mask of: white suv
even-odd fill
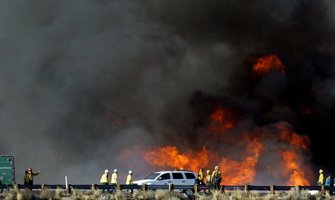
[[[181,170],[176,170],[172,171],[164,171],[154,172],[150,174],[142,180],[138,180],[133,182],[134,184],[143,185],[143,184],[150,185],[167,185],[171,184],[178,185],[194,185],[196,177],[197,177],[195,173],[191,171]]]

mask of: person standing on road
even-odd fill
[[[329,187],[333,187],[334,185],[334,180],[332,176],[330,175],[326,178],[325,182],[325,186]],[[327,188],[327,192],[328,191],[330,195],[333,195],[333,191],[329,190],[329,188]]]
[[[132,185],[133,183],[133,172],[130,170],[128,173],[126,180],[126,185]],[[131,189],[127,190],[131,193],[133,193],[133,189]]]
[[[29,185],[29,178],[28,171],[26,168],[24,178],[24,185]]]
[[[196,184],[199,185],[203,185],[204,184],[203,179],[204,177],[203,172],[203,168],[200,168],[198,174],[196,181]]]
[[[126,180],[126,184],[129,185],[133,184],[133,174],[131,170],[128,172],[128,174]]]
[[[330,175],[326,178],[325,182],[325,186],[334,186],[334,181],[331,175]]]
[[[212,184],[211,185],[212,181],[211,183],[211,177],[212,177],[209,168],[206,172],[206,176],[205,181],[206,179],[206,184],[207,186],[211,186]]]
[[[28,185],[33,185],[34,183],[34,176],[36,176],[40,174],[40,171],[39,171],[35,173],[34,173],[32,168],[29,168],[28,171],[27,177]]]
[[[109,183],[109,170],[107,169],[106,168],[100,179],[100,183],[104,185],[108,185]]]
[[[116,185],[118,184],[118,170],[116,169],[115,168],[112,174],[111,180],[111,184]]]
[[[219,190],[220,188],[220,184],[222,180],[221,170],[220,172],[219,167],[220,166],[215,166],[214,170],[212,174],[211,181],[214,186],[215,189]]]
[[[323,171],[321,168],[319,171],[319,178],[317,184],[319,186],[320,186],[324,185],[324,176]]]

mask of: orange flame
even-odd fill
[[[215,132],[220,132],[233,128],[235,123],[236,123],[236,115],[233,111],[226,109],[220,106],[218,106],[215,110],[210,116],[211,122],[209,126],[209,130]]]
[[[198,171],[198,169],[204,166],[208,166],[209,156],[209,151],[204,147],[200,152],[196,153],[192,153],[192,152],[184,154],[183,154],[174,146],[168,146],[166,147],[154,149],[144,154],[144,160],[157,166],[162,167],[171,167],[175,169],[189,169],[193,171]]]
[[[254,73],[262,75],[272,70],[276,70],[283,74],[285,73],[285,67],[277,55],[273,54],[259,58],[255,64],[253,65],[253,69]]]
[[[160,167],[171,167],[175,169],[189,169],[196,172],[201,168],[210,168],[209,164],[214,164],[219,156],[216,153],[208,151],[205,147],[200,152],[196,153],[190,153],[182,154],[176,147],[172,146],[168,146],[166,147],[154,149],[144,154],[144,158],[147,162]],[[260,140],[254,137],[247,146],[246,153],[248,156],[239,161],[228,158],[222,158],[222,159],[219,165],[222,170],[223,178],[224,176],[223,183],[236,184],[240,184],[251,183],[254,179],[256,174],[256,170],[255,168],[263,146],[259,141]],[[245,137],[245,140],[250,140],[250,137]],[[210,159],[210,154],[214,155]],[[209,163],[209,160],[210,160],[214,163]]]
[[[277,126],[281,131],[280,136],[279,134],[279,139],[288,143],[303,150],[308,150],[309,148],[309,143],[310,145],[309,139],[305,136],[301,136],[290,130],[285,125],[285,123],[278,123]]]
[[[301,153],[306,152],[309,148],[309,141],[307,137],[296,134],[292,129],[291,125],[285,122],[281,122],[262,128],[255,128],[254,132],[236,133],[233,129],[236,122],[236,114],[233,112],[220,106],[210,115],[211,122],[209,125],[209,131],[220,133],[220,140],[212,135],[202,135],[205,143],[215,145],[204,147],[199,150],[190,149],[185,152],[180,151],[177,146],[169,146],[151,149],[144,152],[143,158],[146,162],[163,169],[169,168],[178,169],[188,169],[196,172],[201,168],[213,170],[215,165],[219,165],[222,172],[222,184],[229,185],[236,185],[251,184],[255,182],[257,174],[257,170],[262,161],[262,152],[267,156],[281,157],[280,163],[269,166],[272,169],[263,168],[267,174],[273,172],[272,167],[280,166],[281,175],[280,178],[281,182],[292,185],[308,185],[311,178],[310,174],[309,167],[301,164]],[[233,134],[221,134],[223,130]],[[276,134],[267,133],[272,130]],[[288,147],[291,150],[281,150]],[[279,143],[285,145],[272,145]]]
[[[223,179],[223,184],[227,184],[238,185],[251,183],[254,181],[256,174],[256,165],[263,147],[258,138],[253,138],[249,143],[247,147],[247,152],[245,153],[250,154],[243,159],[245,160],[240,161],[232,160],[225,158],[224,157],[220,163],[220,168],[222,169]],[[250,140],[248,136],[248,140]]]
[[[305,185],[309,185],[309,181],[304,177],[306,177],[303,171],[299,165],[297,161],[297,156],[295,152],[291,151],[282,151],[281,154],[285,163],[286,167],[291,173],[290,178],[287,184],[290,185],[295,185],[295,186],[299,185],[303,186]]]

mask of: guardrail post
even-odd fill
[[[142,191],[147,191],[148,189],[148,188],[147,184],[143,183],[142,186]]]
[[[249,190],[249,185],[245,185],[244,188],[244,192],[247,192],[248,194]]]
[[[116,191],[121,191],[121,189],[122,189],[120,184],[117,184],[116,189]]]
[[[41,187],[41,191],[45,191],[46,189],[46,188],[45,184],[42,184]]]
[[[96,190],[97,189],[97,185],[96,184],[92,184],[91,187],[92,190]]]
[[[168,190],[171,192],[174,190],[174,185],[173,184],[169,184]]]
[[[68,183],[67,176],[65,176],[65,186],[67,191],[69,192],[70,191]]]
[[[270,185],[270,194],[275,194],[275,185]]]

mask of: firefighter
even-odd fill
[[[130,170],[128,173],[126,180],[126,185],[132,185],[133,183],[133,172]],[[133,193],[133,189],[132,188],[130,189],[126,190],[131,193]]]
[[[317,184],[319,186],[320,186],[324,185],[324,176],[323,171],[321,168],[319,171],[319,178]]]
[[[199,185],[203,185],[203,177],[204,179],[203,172],[203,168],[200,168],[198,174],[196,181],[196,184]]]
[[[129,185],[131,185],[133,182],[133,174],[131,170],[128,172],[128,174],[126,180],[126,184]]]
[[[109,181],[109,171],[110,170],[106,169],[105,170],[101,177],[100,182],[100,183],[104,185],[108,185]]]
[[[212,174],[211,181],[214,186],[214,188],[218,190],[219,188],[220,190],[220,184],[222,180],[222,175],[220,169],[219,171],[219,166],[215,166],[214,170]]]
[[[330,191],[328,187],[333,187],[334,185],[334,180],[332,176],[330,175],[329,174],[325,181],[325,184],[323,185],[327,186],[327,190],[331,196],[332,194],[333,196],[333,192],[331,189]]]
[[[28,171],[26,168],[24,178],[24,185],[29,185],[29,178]]]
[[[206,184],[207,186],[211,186],[212,185],[211,182],[211,177],[212,177],[209,168],[206,172],[206,177],[205,181],[206,179]]]
[[[115,168],[112,174],[111,180],[111,184],[116,185],[117,185],[118,181],[118,170],[116,169]]]
[[[325,182],[325,186],[330,186],[328,187],[332,186],[333,188],[334,184],[334,180],[332,176],[330,175],[326,178]]]
[[[34,173],[32,168],[30,168],[29,167],[28,172],[26,179],[27,177],[27,182],[28,184],[26,185],[33,185],[34,183],[34,176],[36,176],[40,174],[40,171],[39,171],[35,173]]]

